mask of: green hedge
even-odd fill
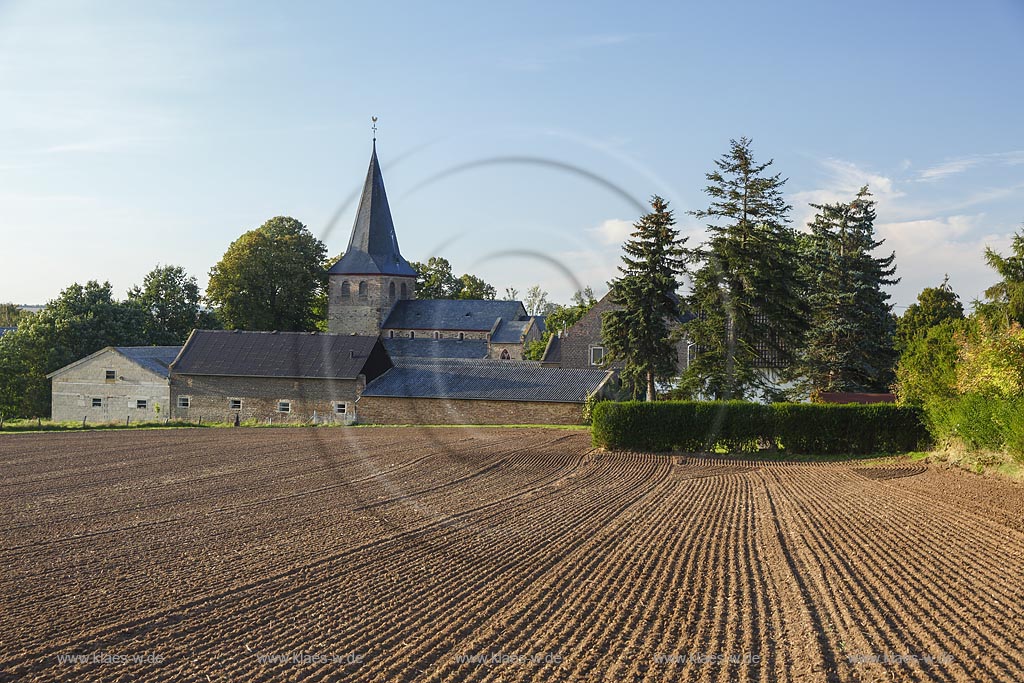
[[[595,445],[607,448],[649,451],[713,452],[747,453],[765,450],[778,450],[792,454],[859,454],[908,452],[924,447],[930,440],[921,408],[888,404],[854,405],[804,404],[786,403],[769,405],[744,402],[714,402],[666,401],[662,402],[600,403],[594,407],[592,432]]]
[[[958,398],[929,403],[926,408],[928,426],[938,442],[959,442],[970,451],[1005,451],[1024,463],[1024,399],[1005,399],[976,395],[965,395]]]

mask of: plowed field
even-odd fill
[[[592,452],[586,432],[549,429],[368,429],[184,430],[0,436],[0,680],[179,681],[746,680],[769,681],[1024,681],[1024,487],[918,464],[802,463]]]

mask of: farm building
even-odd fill
[[[56,421],[120,422],[154,420],[168,415],[167,409],[170,404],[169,379],[169,366],[182,348],[177,346],[155,346],[151,347],[107,347],[48,375],[52,382],[52,419]]]
[[[195,330],[171,366],[170,398],[172,415],[175,419],[226,422],[236,419],[270,419],[286,422],[329,421],[352,421],[355,401],[364,386],[393,365],[379,337],[314,333],[218,331]]]
[[[609,311],[616,310],[617,306],[613,303],[610,292],[603,297],[569,329],[555,331],[550,337],[541,361],[543,367],[578,368],[601,367],[604,360],[605,350],[602,339],[602,316]],[[685,337],[677,345],[679,373],[687,369],[693,350]],[[678,322],[680,324],[692,319],[692,315],[683,313]]]
[[[579,422],[584,400],[607,387],[609,372],[595,367],[576,368],[585,372],[553,370],[522,361],[524,345],[544,335],[544,317],[529,315],[521,301],[471,300],[421,300],[416,298],[416,272],[400,252],[375,148],[375,144],[345,255],[328,271],[328,333],[194,331],[164,376],[163,403],[173,419],[219,422],[253,419],[297,422],[316,421],[412,422],[423,421],[499,423]]]
[[[602,395],[609,387],[613,372],[594,368],[576,369],[544,368],[537,362],[514,361],[431,359],[405,359],[367,385],[356,405],[360,422],[394,424],[574,424],[582,422],[582,408],[588,398]]]

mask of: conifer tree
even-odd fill
[[[882,288],[900,281],[893,277],[895,256],[875,257],[872,253],[885,242],[874,238],[875,203],[865,185],[850,203],[812,205],[818,212],[810,226],[812,231],[807,239],[803,262],[807,275],[811,323],[801,369],[804,388],[812,393],[826,391],[852,392],[865,391],[887,391],[894,379],[893,370],[897,357],[894,344],[895,323],[888,295]]]
[[[714,162],[718,169],[706,175],[709,183],[704,192],[712,199],[709,208],[692,214],[707,220],[708,240],[691,255],[699,264],[688,303],[696,318],[687,324],[688,336],[698,349],[682,382],[682,389],[692,394],[721,399],[777,396],[773,373],[793,367],[807,327],[807,310],[798,266],[799,254],[795,231],[790,228],[788,215],[791,208],[783,199],[781,174],[765,174],[774,161],[755,163],[749,139],[732,140],[730,151]]]
[[[679,302],[676,292],[680,285],[679,277],[685,272],[685,241],[674,228],[675,220],[667,201],[656,195],[649,201],[653,210],[639,219],[630,238],[624,245],[623,264],[618,269],[622,275],[610,283],[612,302],[621,308],[606,313],[602,320],[602,334],[606,351],[605,360],[608,364],[619,361],[624,363],[622,374],[624,381],[636,388],[643,387],[648,401],[656,400],[656,381],[670,379],[676,375],[678,362],[677,352],[670,333],[670,322],[680,317]]]

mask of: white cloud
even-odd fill
[[[917,180],[923,182],[932,182],[942,180],[951,176],[960,174],[978,166],[992,163],[1010,166],[1024,164],[1024,150],[1016,150],[1012,151],[984,154],[979,154],[950,159],[930,167],[926,168],[919,172]]]
[[[633,224],[629,221],[621,219],[609,219],[604,221],[598,226],[589,229],[590,232],[605,245],[620,245],[631,235],[634,229]]]

